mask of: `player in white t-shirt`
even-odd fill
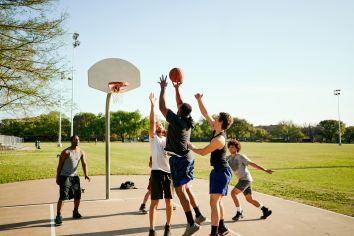
[[[166,132],[162,126],[161,122],[155,121],[155,115],[154,111],[155,107],[156,99],[152,92],[149,97],[151,105],[150,114],[150,118],[149,139],[152,159],[152,163],[150,181],[151,201],[149,215],[150,225],[149,236],[155,236],[156,234],[155,230],[154,230],[156,214],[156,209],[160,199],[165,198],[166,208],[166,222],[164,232],[164,236],[168,236],[171,235],[170,229],[170,225],[172,213],[173,206],[172,195],[172,179],[170,169],[169,161],[169,157],[164,149],[166,145],[166,139],[165,134]]]

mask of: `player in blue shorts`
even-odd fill
[[[231,169],[226,159],[226,135],[225,131],[232,125],[233,119],[231,115],[224,112],[220,112],[218,117],[214,119],[208,113],[202,101],[203,95],[198,93],[195,96],[198,102],[199,108],[202,114],[208,122],[214,129],[210,144],[203,148],[197,148],[191,144],[188,145],[191,150],[200,155],[204,156],[210,153],[210,162],[213,169],[210,174],[210,195],[211,217],[211,236],[226,235],[230,232],[224,224],[224,209],[222,201],[222,197],[227,195],[228,185],[231,179],[232,173]]]

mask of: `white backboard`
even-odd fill
[[[122,59],[116,58],[110,58],[104,59],[99,61],[92,66],[88,71],[88,85],[92,88],[102,91],[106,93],[110,93],[111,92],[108,85],[111,82],[128,82],[128,86],[119,92],[126,92],[130,90],[134,89],[140,86],[140,72],[134,65],[127,61]]]

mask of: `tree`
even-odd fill
[[[280,139],[281,139],[286,142],[294,142],[298,141],[304,137],[304,135],[301,130],[301,128],[297,126],[290,121],[283,121],[273,128],[272,133],[271,133],[273,137]]]
[[[339,132],[338,121],[336,120],[324,120],[320,122],[318,126],[319,130],[319,134],[323,141],[326,142],[338,142],[339,138]],[[342,122],[340,123],[341,127],[341,135],[342,137],[345,131],[345,124]]]
[[[75,134],[79,136],[81,140],[91,141],[89,140],[91,139],[89,138],[94,137],[94,132],[95,130],[94,123],[96,119],[97,118],[95,114],[91,113],[87,113],[83,112],[85,113],[80,113],[75,115],[74,120],[74,128]]]
[[[255,140],[264,141],[270,138],[270,135],[268,131],[264,129],[260,128],[254,128],[254,131],[252,135],[255,139]]]
[[[66,16],[63,14],[56,19],[50,19],[45,13],[50,12],[50,8],[54,0],[0,0],[0,102],[0,112],[24,112],[54,105],[55,103],[55,94],[50,87],[51,83],[54,79],[59,77],[62,71],[61,60],[57,55],[57,49],[63,45],[58,39],[64,34],[62,26]]]
[[[112,134],[117,134],[120,138],[123,143],[127,137],[136,137],[142,130],[147,129],[148,125],[148,121],[147,117],[143,118],[139,111],[131,112],[122,111],[119,111],[115,112],[111,112],[111,126]]]
[[[233,121],[233,123],[227,132],[229,136],[236,138],[240,140],[244,140],[250,137],[254,129],[253,125],[249,123],[244,119],[234,118]]]
[[[346,128],[345,131],[344,137],[346,142],[349,143],[353,143],[354,141],[354,126],[350,126]]]

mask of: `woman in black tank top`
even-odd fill
[[[214,236],[227,234],[229,232],[224,223],[224,219],[220,219],[224,214],[224,208],[222,202],[222,197],[227,195],[228,185],[231,179],[231,169],[226,160],[226,136],[225,131],[230,127],[233,122],[233,119],[230,114],[224,112],[220,112],[218,117],[214,119],[209,115],[202,101],[202,94],[195,94],[201,112],[205,118],[214,129],[212,137],[209,144],[203,148],[197,148],[191,144],[188,145],[189,149],[198,154],[204,156],[210,153],[210,164],[214,167],[210,174],[210,195],[211,217],[211,235]]]

